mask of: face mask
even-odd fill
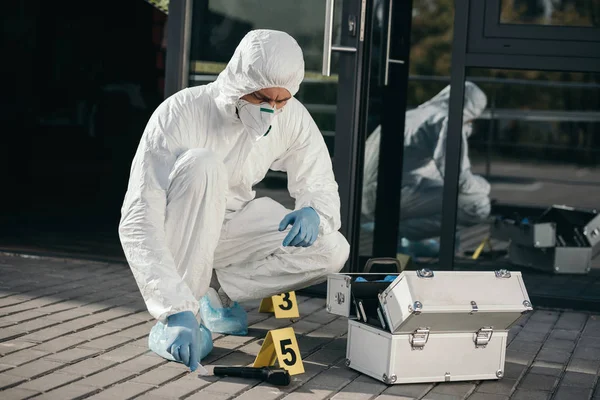
[[[258,140],[267,135],[271,128],[273,118],[283,110],[278,110],[267,103],[255,104],[250,103],[241,99],[236,103],[239,117],[242,123],[255,140]]]

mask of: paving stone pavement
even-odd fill
[[[465,399],[474,400],[539,399],[600,400],[598,377],[600,369],[600,315],[572,311],[539,309],[521,318],[510,331],[504,379],[498,381],[460,382],[387,386],[348,368],[344,365],[347,325],[347,320],[326,313],[324,299],[298,296],[301,318],[293,322],[257,312],[259,301],[245,303],[250,325],[249,334],[245,337],[214,335],[215,350],[203,361],[209,371],[216,365],[248,365],[252,363],[267,331],[293,325],[307,372],[294,376],[290,387],[278,388],[255,381],[191,374],[180,364],[166,361],[147,349],[147,335],[154,322],[148,313],[129,269],[123,264],[47,258],[17,257],[0,254],[0,399],[46,399],[50,400],[91,399],[97,400],[146,399],[150,400],[187,399],[302,400],[306,399],[367,400],[417,399],[446,400]]]

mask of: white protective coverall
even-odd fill
[[[417,108],[407,112],[404,136],[404,154],[401,196],[401,221],[399,227],[400,236],[413,241],[436,237],[440,235],[444,177],[450,85],[434,97]],[[484,178],[472,174],[468,153],[468,138],[473,130],[470,121],[480,116],[487,104],[487,98],[481,89],[471,82],[466,81],[465,86],[461,162],[460,170],[457,226],[462,227],[475,225],[484,221],[490,215],[490,185]],[[366,141],[362,209],[362,213],[369,219],[374,218],[377,186],[377,173],[379,166],[380,136],[381,126],[378,126]]]
[[[246,131],[236,113],[236,101],[245,95],[265,88],[282,87],[295,95],[304,76],[304,63],[301,49],[293,38],[283,32],[259,30],[251,32],[242,40],[226,68],[214,83],[182,90],[164,101],[150,118],[133,161],[129,183],[122,210],[119,234],[126,257],[151,315],[164,322],[167,316],[184,311],[198,312],[200,299],[208,290],[214,268],[222,288],[234,302],[263,298],[322,282],[328,274],[340,271],[349,256],[349,244],[340,233],[340,200],[329,154],[321,133],[305,107],[293,97],[274,120],[269,135],[257,138]],[[283,247],[282,243],[288,231],[278,232],[279,222],[291,211],[269,198],[255,199],[254,185],[262,180],[269,169],[287,172],[289,193],[295,200],[295,208],[313,207],[320,217],[319,237],[311,247]]]

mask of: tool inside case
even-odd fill
[[[589,223],[591,218],[590,213],[582,210],[568,209],[553,207],[542,214],[537,221],[542,222],[556,222],[556,231],[557,247],[588,247],[592,245],[583,232],[584,227]]]
[[[389,327],[379,301],[379,294],[385,291],[393,281],[381,281],[388,277],[397,277],[399,274],[354,274],[350,275],[352,279],[351,288],[352,303],[350,309],[350,318],[366,324],[386,331]],[[366,280],[362,282],[359,278]]]

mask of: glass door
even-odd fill
[[[410,39],[412,12],[412,1],[374,0],[374,9],[371,15],[370,50],[368,60],[369,67],[367,116],[361,137],[365,145],[362,170],[363,174],[361,189],[360,262],[355,270],[360,271],[367,260],[373,257],[397,257],[401,247],[404,227],[411,223],[405,216],[411,217],[411,210],[406,210],[402,203],[406,200],[401,195],[403,184],[403,170],[405,166],[405,119],[407,104]],[[406,260],[403,256],[400,261]]]
[[[183,39],[188,38],[189,46],[181,46],[177,38],[169,38],[169,43],[175,43],[180,52],[180,74],[186,75],[187,81],[183,86],[205,85],[215,80],[226,65],[240,41],[248,31],[256,29],[272,29],[285,31],[295,38],[303,50],[305,59],[305,79],[296,98],[305,105],[323,134],[332,159],[341,199],[342,232],[351,244],[352,251],[347,268],[356,264],[358,259],[358,220],[360,216],[360,189],[356,189],[362,172],[360,162],[363,141],[358,140],[365,113],[363,67],[367,47],[368,23],[367,17],[371,6],[367,0],[306,0],[302,1],[284,0],[266,3],[259,0],[195,0],[187,17],[183,7],[179,14],[179,27],[169,27],[169,35],[174,34]],[[294,202],[288,194],[285,174],[270,171],[262,182],[255,187],[258,196],[268,196],[293,209]],[[176,17],[171,11],[173,4],[170,9],[170,19]],[[186,21],[192,26],[185,28]]]

